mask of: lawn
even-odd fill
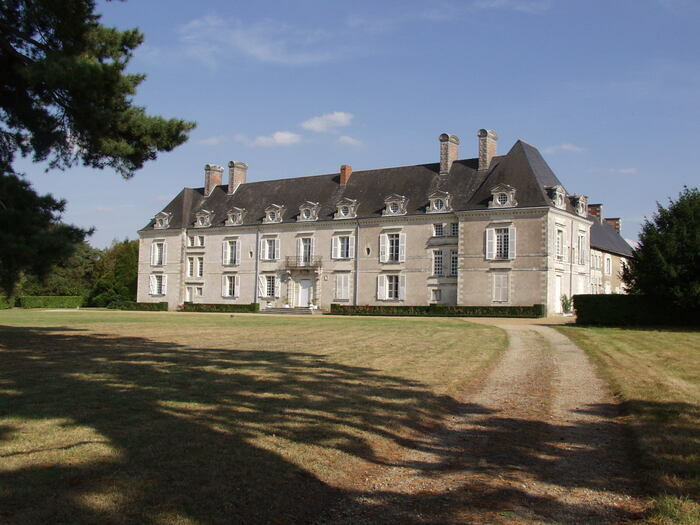
[[[648,475],[647,482],[656,499],[655,513],[649,519],[650,523],[700,523],[700,331],[665,331],[659,330],[580,327],[562,327],[559,329],[587,351],[597,364],[623,402],[627,415],[626,420],[634,434],[643,465]]]
[[[506,345],[505,333],[495,328],[453,319],[340,318],[168,313],[9,311],[0,311],[0,523],[305,523],[338,496],[356,491],[376,466],[392,461],[404,450],[426,446],[420,435],[458,407],[460,394]]]

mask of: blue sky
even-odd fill
[[[248,181],[337,172],[342,163],[358,170],[438,161],[438,135],[444,131],[461,137],[460,158],[476,157],[478,128],[495,129],[500,136],[498,153],[506,153],[518,138],[537,146],[569,192],[587,194],[592,202],[603,202],[605,216],[622,217],[624,237],[635,240],[643,218],[654,213],[656,203],[678,195],[684,185],[700,186],[700,31],[700,2],[689,0],[570,0],[361,1],[345,2],[301,0],[259,2],[134,0],[97,4],[105,24],[123,28],[140,27],[146,43],[138,49],[129,69],[148,74],[135,99],[151,113],[197,121],[198,126],[188,143],[149,164],[131,180],[122,180],[115,172],[77,168],[67,172],[43,172],[42,167],[23,162],[16,167],[26,172],[36,189],[68,200],[65,221],[97,230],[90,243],[103,248],[114,239],[130,238],[184,186],[203,186],[203,164],[237,160],[249,163]]]

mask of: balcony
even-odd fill
[[[286,262],[285,267],[290,270],[305,269],[316,269],[321,268],[322,262],[322,257],[294,256],[286,256]]]

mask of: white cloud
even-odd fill
[[[311,118],[301,123],[302,128],[322,133],[331,133],[336,131],[336,128],[350,125],[354,115],[350,113],[336,111]]]
[[[208,15],[193,20],[180,28],[180,40],[184,45],[186,54],[214,67],[222,60],[235,53],[240,54],[261,62],[296,66],[324,62],[335,58],[336,52],[331,50],[332,36],[325,31],[294,27],[282,22],[267,20],[256,23],[245,23],[237,19],[228,19],[212,15]]]
[[[227,140],[227,137],[223,136],[214,136],[204,139],[198,140],[197,143],[202,145],[213,146],[217,145]]]
[[[607,170],[611,174],[632,175],[637,174],[639,169],[631,167],[627,167],[629,168],[611,168]]]
[[[552,6],[552,0],[474,0],[471,4],[473,8],[480,9],[502,9],[513,10],[528,13],[539,13],[549,10]]]
[[[346,135],[341,135],[343,136],[338,137],[337,142],[342,144],[354,146],[358,146],[362,144],[363,143],[359,140],[354,138]]]
[[[580,153],[585,151],[585,148],[569,143],[565,143],[557,145],[548,147],[543,149],[542,152],[546,154],[555,154],[561,152],[567,152]]]
[[[254,139],[250,139],[244,135],[236,135],[233,139],[250,147],[266,147],[287,146],[299,143],[302,139],[301,135],[287,131],[278,131],[268,136],[259,136]]]

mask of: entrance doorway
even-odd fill
[[[299,282],[299,288],[298,301],[297,306],[302,307],[308,307],[311,300],[311,295],[312,281],[309,279],[301,279]]]

